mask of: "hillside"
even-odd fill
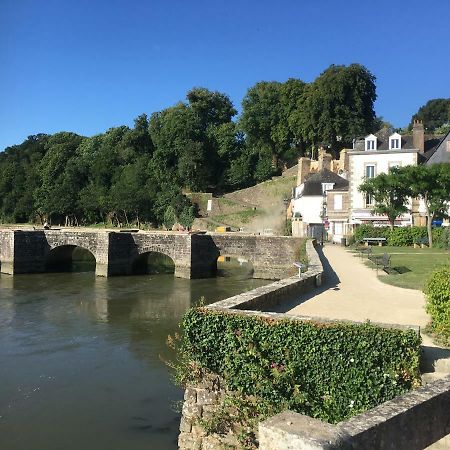
[[[281,234],[285,223],[285,214],[286,208],[283,201],[284,198],[291,198],[292,189],[296,184],[296,175],[276,177],[248,188],[229,193],[223,196],[212,198],[212,211],[206,212],[206,201],[200,202],[200,217],[194,221],[193,229],[205,229],[212,230],[218,226],[229,226],[233,229],[242,229],[247,232],[252,232]]]

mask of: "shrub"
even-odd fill
[[[413,240],[411,230],[411,228],[402,227],[400,228],[394,228],[390,233],[388,239],[388,245],[395,246],[409,246],[413,244]]]
[[[440,243],[441,243],[443,248],[448,249],[450,248],[450,226],[448,226],[443,229],[440,239]]]
[[[413,244],[419,241],[424,238],[427,238],[427,231],[426,227],[420,227],[416,226],[410,228],[411,232],[412,242]]]
[[[182,361],[191,360],[191,366],[215,373],[224,378],[229,389],[242,395],[261,399],[261,403],[270,403],[276,412],[286,408],[333,423],[338,422],[406,392],[420,383],[419,368],[420,337],[412,330],[386,329],[369,324],[318,323],[289,320],[279,320],[214,311],[204,308],[196,308],[188,311],[183,320]],[[196,371],[188,370],[179,379],[187,379]]]
[[[439,248],[445,248],[443,240],[443,236],[445,231],[445,229],[441,227],[437,227],[439,228],[433,228],[432,230],[433,246]]]
[[[355,230],[354,234],[356,241],[359,241],[366,237],[383,237],[388,239],[391,231],[389,227],[374,227],[371,225],[359,225]]]
[[[432,274],[426,285],[424,292],[427,298],[426,311],[431,315],[431,329],[438,335],[446,338],[450,338],[450,266],[446,266],[435,271]]]

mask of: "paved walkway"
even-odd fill
[[[310,315],[363,321],[368,319],[373,322],[392,323],[424,327],[429,320],[424,308],[425,300],[422,292],[416,290],[399,288],[381,282],[377,277],[376,271],[364,265],[360,257],[348,251],[343,247],[335,245],[326,245],[323,250],[321,257],[325,272],[325,282],[323,286],[304,296],[299,304],[288,312],[295,314]]]

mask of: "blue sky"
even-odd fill
[[[50,133],[65,130],[89,136],[123,124],[132,125],[134,118],[144,112],[150,114],[184,99],[187,91],[194,86],[202,86],[228,94],[238,109],[247,89],[258,81],[267,80],[284,81],[292,76],[310,82],[331,64],[362,63],[377,77],[376,113],[397,126],[405,126],[415,111],[430,98],[450,97],[450,26],[450,1],[384,0],[247,0],[165,0],[0,0],[0,149],[22,142],[28,135],[40,132]]]

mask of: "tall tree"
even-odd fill
[[[259,82],[248,90],[246,95],[242,102],[242,113],[240,119],[240,125],[245,133],[247,142],[250,147],[265,147],[269,149],[272,159],[272,165],[274,169],[278,168],[278,159],[280,155],[288,146],[288,136],[287,123],[283,114],[283,107],[281,102],[282,92],[282,84],[278,82]]]
[[[414,120],[422,120],[427,130],[432,131],[442,126],[450,123],[450,98],[447,99],[443,98],[429,100],[425,105],[420,107],[418,111],[412,116],[409,128],[412,129]]]
[[[300,131],[313,145],[324,143],[328,144],[335,151],[346,145],[350,145],[354,137],[372,131],[375,119],[374,106],[376,95],[375,77],[365,67],[358,64],[352,64],[348,66],[338,66],[332,65],[319,76],[307,89],[300,107],[299,116],[297,120]]]
[[[403,213],[408,211],[407,205],[410,192],[409,187],[404,185],[402,178],[400,178],[393,168],[389,173],[382,173],[375,177],[366,179],[358,188],[359,191],[364,193],[373,197],[375,202],[374,212],[378,214],[382,214],[388,217],[391,229],[394,228],[396,218]]]
[[[77,202],[75,197],[78,191],[77,185],[78,179],[73,173],[77,167],[68,163],[74,156],[78,146],[84,138],[74,133],[64,132],[59,132],[50,137],[46,143],[46,153],[40,162],[38,168],[41,181],[40,185],[34,192],[35,207],[38,213],[43,216],[49,217],[53,214],[67,215],[75,212]]]
[[[432,237],[432,222],[436,215],[447,215],[450,207],[450,164],[445,164],[424,165],[412,166],[407,166],[403,168],[397,169],[397,173],[401,176],[404,186],[408,188],[412,196],[421,199],[424,205],[427,219],[427,228],[429,245],[431,248],[433,244]]]

